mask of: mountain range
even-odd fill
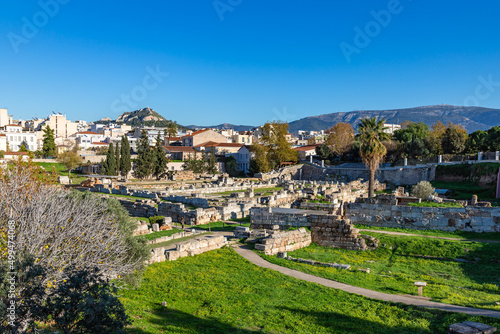
[[[426,106],[402,109],[354,111],[333,113],[303,118],[289,123],[289,132],[294,133],[299,130],[314,131],[324,130],[340,122],[350,123],[355,129],[362,118],[371,117],[385,118],[386,123],[394,124],[398,124],[408,120],[414,122],[423,122],[430,126],[439,120],[445,125],[450,122],[457,124],[461,124],[468,132],[473,132],[477,130],[486,130],[494,126],[500,125],[500,110],[480,107],[471,107],[447,105],[435,105],[431,106]]]
[[[422,122],[430,126],[439,121],[446,125],[447,123],[452,122],[456,124],[461,124],[469,132],[473,132],[477,130],[486,130],[494,126],[500,125],[500,109],[496,109],[480,107],[471,107],[447,105],[432,105],[419,107],[398,109],[382,110],[373,110],[342,112],[333,113],[307,117],[293,121],[289,123],[289,132],[295,133],[299,130],[312,131],[316,131],[325,130],[334,125],[340,122],[350,123],[355,129],[362,118],[369,117],[385,118],[386,123],[395,124],[399,124],[405,121]],[[150,108],[146,107],[138,110],[121,114],[116,120],[117,123],[123,123],[133,126],[138,126],[142,125],[163,127],[174,121],[168,120]],[[214,126],[198,126],[194,125],[184,126],[179,125],[179,129],[183,130],[188,129],[212,128],[223,129],[233,128],[236,131],[247,131],[257,127],[250,125],[236,125],[228,123],[224,123]],[[110,118],[104,118],[97,122],[109,122]]]

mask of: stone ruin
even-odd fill
[[[304,228],[299,228],[298,230],[286,231],[272,233],[269,237],[261,239],[259,243],[255,244],[255,249],[264,251],[265,255],[275,255],[279,252],[291,251],[299,249],[306,247],[310,245],[312,240],[311,237],[311,233]]]

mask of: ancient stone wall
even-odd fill
[[[265,239],[261,239],[259,243],[255,245],[255,249],[264,251],[265,255],[274,255],[278,253],[278,252],[291,251],[306,247],[311,244],[311,233],[304,228],[299,228],[298,230],[278,232],[274,233]]]
[[[336,247],[345,249],[366,250],[368,247],[365,241],[359,234],[359,230],[355,229],[348,220],[342,220],[340,216],[324,214],[310,214],[309,212],[301,210],[273,210],[273,208],[253,208],[251,211],[251,228],[256,229],[261,229],[274,230],[277,228],[284,230],[290,227],[307,227],[311,229],[312,233],[312,241],[326,247]],[[376,247],[376,242],[370,239],[370,247]]]
[[[157,215],[157,210],[155,206],[155,202],[150,200],[141,200],[131,201],[119,199],[120,204],[127,210],[130,216],[135,217],[149,217]]]
[[[365,224],[369,226],[421,229],[433,229],[447,231],[461,230],[475,232],[500,232],[500,208],[496,207],[485,207],[469,206],[462,208],[439,208],[406,206],[392,205],[377,203],[350,203],[345,205],[346,217],[353,223]]]
[[[173,261],[183,257],[192,256],[220,248],[226,245],[226,240],[224,236],[204,236],[181,243],[177,244],[175,250],[170,250],[172,246],[153,248],[150,263],[154,263],[166,261]]]

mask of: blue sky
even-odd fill
[[[65,113],[70,119],[96,120],[105,117],[115,118],[123,111],[148,106],[181,124],[213,125],[223,123],[258,125],[271,120],[291,121],[303,117],[341,111],[376,109],[392,109],[434,104],[475,105],[500,108],[500,52],[498,16],[500,5],[499,1],[468,1],[392,0],[388,1],[208,0],[79,1],[75,0],[43,0],[39,1],[3,1],[0,7],[0,108],[7,108],[17,118],[44,117],[52,111]]]

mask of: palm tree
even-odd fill
[[[384,128],[385,119],[377,120],[376,116],[371,118],[367,118],[361,119],[361,123],[358,127],[358,134],[356,137],[360,144],[359,152],[363,162],[364,162],[369,170],[369,197],[374,197],[374,190],[375,174],[379,166],[379,164],[387,152],[386,148],[383,144],[382,141],[391,139],[390,134],[384,131],[388,128]]]
[[[168,135],[169,139],[169,144],[170,146],[170,141],[171,137],[173,137],[177,136],[177,129],[178,127],[176,123],[172,122],[170,122],[167,127],[165,131],[165,134]]]

